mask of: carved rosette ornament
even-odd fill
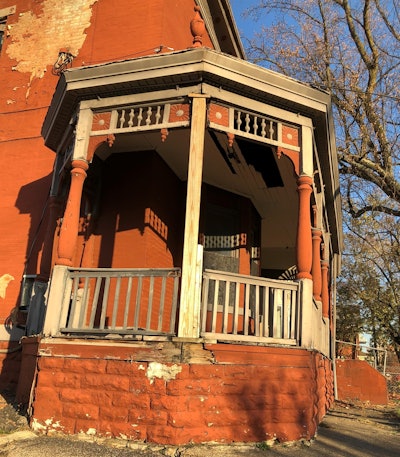
[[[174,104],[176,105],[171,105],[170,110],[169,119],[168,121],[172,123],[174,122],[187,121],[190,119],[190,105],[188,104]]]
[[[191,33],[193,37],[193,46],[194,48],[198,47],[202,47],[202,38],[205,32],[206,31],[204,22],[200,15],[200,9],[199,5],[194,7],[195,15],[193,19],[192,19],[190,23],[190,27]]]
[[[208,111],[208,121],[225,127],[229,127],[229,108],[214,103],[210,103]]]
[[[93,116],[92,127],[92,131],[96,131],[107,130],[110,128],[111,112],[105,112],[103,113],[95,113]]]

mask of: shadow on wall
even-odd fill
[[[101,240],[99,251],[98,267],[118,267],[122,266],[141,267],[150,265],[159,267],[158,258],[150,256],[155,255],[156,249],[146,249],[146,245],[150,240],[145,241],[144,236],[145,228],[150,229],[154,236],[151,240],[159,246],[160,252],[164,251],[164,258],[168,258],[167,251],[171,254],[172,265],[162,266],[180,266],[182,256],[181,249],[183,233],[183,212],[185,200],[183,191],[183,184],[173,173],[156,153],[152,151],[145,152],[123,153],[111,155],[103,165],[107,171],[103,173],[102,182],[102,195],[98,217],[93,228],[93,234]]]
[[[22,349],[21,338],[25,336],[26,312],[21,311],[20,306],[29,304],[30,295],[24,294],[24,285],[24,274],[32,281],[28,288],[31,292],[34,278],[37,274],[37,270],[46,230],[45,218],[47,211],[47,204],[52,175],[50,174],[21,187],[15,205],[20,214],[30,214],[30,221],[27,235],[23,234],[20,229],[10,230],[8,245],[3,247],[10,250],[10,263],[7,267],[11,274],[16,284],[20,284],[19,290],[10,301],[16,300],[12,305],[8,299],[11,294],[0,293],[2,305],[8,308],[8,315],[5,319],[0,332],[0,391],[7,397],[15,395],[21,370]],[[18,254],[25,246],[25,252],[24,265]],[[27,303],[21,303],[26,297]]]
[[[313,438],[317,430],[316,411],[316,398],[309,381],[307,383],[294,367],[278,367],[264,365],[250,368],[257,371],[249,378],[253,380],[243,391],[241,395],[237,396],[237,408],[243,412],[251,441],[262,442],[281,442],[296,441],[302,439],[309,440]]]

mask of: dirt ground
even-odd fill
[[[277,457],[281,456],[314,457],[400,457],[400,404],[393,403],[386,407],[369,407],[365,405],[359,406],[341,403],[336,403],[319,428],[317,437],[311,442],[288,444],[275,444],[271,446],[270,443],[219,445],[165,446],[161,446],[139,443],[129,443],[119,440],[90,441],[76,438],[56,436],[37,436],[29,429],[26,417],[13,406],[12,399],[0,396],[0,457],[41,457],[50,455],[54,457],[131,457],[135,456],[154,457],[166,456],[173,457],[244,457]]]

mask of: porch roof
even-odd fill
[[[42,134],[48,147],[55,151],[59,150],[61,142],[72,123],[80,102],[86,100],[93,100],[125,95],[140,94],[171,89],[188,87],[188,91],[193,90],[193,86],[198,86],[201,90],[204,83],[225,91],[252,99],[311,119],[314,127],[315,139],[325,186],[325,197],[329,210],[330,228],[335,228],[332,240],[335,252],[340,252],[342,243],[341,228],[341,206],[339,192],[338,167],[330,96],[327,92],[316,89],[293,79],[263,68],[238,58],[205,48],[198,48],[187,50],[67,70],[60,78],[42,128]]]

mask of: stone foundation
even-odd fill
[[[281,442],[312,438],[320,421],[333,400],[333,382],[331,362],[318,353],[295,348],[277,348],[228,344],[183,343],[179,342],[143,342],[122,343],[102,341],[88,342],[48,339],[40,341],[37,367],[38,371],[31,424],[34,429],[46,433],[57,431],[69,434],[79,433],[167,444],[179,444],[209,442],[256,442],[275,439]]]

